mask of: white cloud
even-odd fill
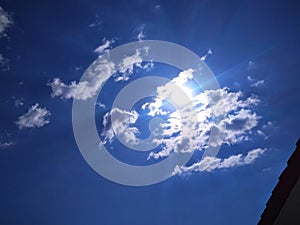
[[[89,27],[92,28],[100,28],[103,22],[100,18],[99,15],[96,15],[96,17],[95,22],[89,24]]]
[[[229,144],[234,144],[244,140],[249,140],[247,133],[251,131],[253,128],[257,126],[258,122],[258,121],[261,117],[247,109],[242,108],[242,109],[238,111],[233,114],[229,114],[221,123],[222,123],[226,126],[224,138],[224,143]]]
[[[250,85],[253,87],[259,87],[264,85],[264,80],[259,80],[254,83]]]
[[[257,80],[248,75],[247,78],[248,81],[252,82],[251,87],[259,87],[263,86],[265,81],[263,80]]]
[[[15,123],[17,124],[19,129],[28,128],[39,128],[49,123],[50,122],[49,118],[51,114],[46,108],[41,108],[37,102],[34,106],[33,104],[26,113],[18,117],[18,121]]]
[[[125,56],[122,61],[118,66],[118,72],[121,74],[115,78],[115,82],[123,81],[127,81],[133,73],[134,69],[134,67],[143,69],[147,70],[152,68],[153,67],[153,63],[151,62],[149,62],[144,65],[142,65],[143,60],[142,55],[143,54],[147,54],[147,53],[149,49],[147,48],[144,48],[140,49],[136,49],[135,53],[134,54],[129,56]]]
[[[203,61],[205,61],[208,56],[213,54],[212,50],[210,49],[209,49],[206,54],[201,57],[200,59]]]
[[[248,165],[254,163],[254,161],[260,157],[266,150],[266,149],[257,148],[250,151],[245,156],[241,155],[243,154],[233,155],[227,158],[223,159],[215,157],[205,157],[200,161],[191,165],[192,166],[180,166],[182,167],[177,166],[174,168],[173,175],[180,175],[184,173],[191,172],[210,172],[216,170],[216,169],[231,168],[239,166]]]
[[[101,103],[102,102],[98,102],[97,101],[96,106],[101,109],[105,109],[106,108],[105,104]]]
[[[138,41],[141,41],[146,37],[144,32],[145,24],[142,24],[138,26],[134,31],[134,33],[137,33],[136,38]]]
[[[144,39],[145,37],[145,35],[142,29],[138,34],[137,36],[137,40],[140,41]]]
[[[265,138],[263,139],[266,140],[270,137],[270,135],[266,135],[262,130],[257,130],[257,134]]]
[[[251,81],[255,81],[255,79],[254,79],[250,76],[248,74],[247,79],[247,80],[253,82]]]
[[[163,105],[163,101],[159,98],[158,98],[153,102],[148,102],[142,105],[141,108],[144,110],[148,109],[150,111],[147,114],[153,117],[153,116],[158,115],[167,115],[168,112],[162,110],[161,107]]]
[[[97,52],[99,56],[100,55],[106,52],[108,52],[111,46],[115,41],[112,39],[113,40],[108,40],[104,38],[102,41],[102,44],[95,49],[94,51],[96,54]]]
[[[187,104],[188,102],[186,101],[188,97],[192,97],[192,93],[190,93],[190,89],[184,85],[187,82],[193,78],[193,69],[189,69],[179,73],[176,77],[169,82],[168,82],[164,85],[157,87],[156,91],[157,95],[164,99],[166,99],[177,105],[181,107]]]
[[[126,142],[135,142],[137,141],[136,136],[139,132],[139,131],[136,127],[132,126],[129,126],[134,124],[138,118],[139,114],[135,111],[131,111],[131,112],[117,108],[115,108],[108,112],[106,113],[103,118],[103,124],[104,128],[102,134],[104,138],[104,143],[108,142],[106,141],[112,142],[116,135],[123,135]],[[112,120],[113,117],[113,122]]]
[[[133,55],[124,57],[122,62],[117,65],[110,61],[104,58],[100,58],[97,60],[97,64],[93,70],[88,72],[87,80],[78,82],[73,81],[69,84],[65,84],[60,78],[55,78],[50,82],[47,85],[51,87],[52,91],[51,95],[54,99],[54,97],[60,97],[64,99],[69,99],[86,100],[94,96],[107,79],[109,79],[111,75],[114,75],[118,68],[119,75],[115,77],[115,82],[123,81],[127,81],[133,73],[135,67],[147,70],[153,67],[152,61],[143,65],[142,54],[147,54],[149,50],[147,47],[142,49],[136,49],[136,51]],[[106,46],[102,47],[98,51],[106,51]]]
[[[247,164],[251,164],[258,158],[266,151],[266,149],[256,148],[258,149],[253,149],[253,150],[248,152],[248,153],[244,159],[244,163]]]
[[[48,83],[52,90],[51,97],[60,97],[65,99],[69,99],[71,98],[79,100],[85,100],[94,96],[100,88],[102,84],[106,81],[111,74],[115,73],[115,65],[111,62],[105,59],[103,59],[98,61],[98,63],[94,70],[90,75],[89,80],[79,82],[73,81],[68,85],[64,83],[58,78],[54,78],[52,82]]]
[[[7,35],[6,32],[7,29],[13,24],[13,20],[12,19],[6,11],[4,11],[4,10],[0,5],[0,38]]]
[[[0,142],[0,149],[4,149],[9,147],[16,144],[15,143],[15,142],[10,141],[8,142]]]

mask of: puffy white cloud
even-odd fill
[[[257,127],[258,121],[261,117],[256,114],[257,113],[252,113],[251,110],[246,109],[242,108],[241,110],[237,111],[233,114],[229,114],[221,123],[222,125],[222,123],[226,126],[224,138],[224,143],[230,144],[234,144],[243,140],[248,140],[247,132],[251,132],[252,128]]]
[[[144,110],[148,109],[149,110],[148,115],[152,116],[159,115],[166,115],[168,112],[162,110],[161,108],[163,104],[163,102],[160,98],[156,98],[154,102],[148,102],[142,105],[141,108]]]
[[[164,85],[157,87],[156,91],[157,95],[158,96],[163,99],[167,99],[167,100],[172,102],[172,104],[176,104],[178,107],[182,107],[188,103],[187,98],[192,97],[192,95],[191,90],[187,87],[185,85],[186,82],[193,78],[193,69],[189,69],[179,73],[176,77],[169,82],[168,82]],[[156,100],[159,101],[159,99]]]
[[[250,151],[245,156],[241,154],[235,155],[233,155],[227,158],[223,159],[215,157],[205,157],[200,161],[191,165],[192,166],[180,166],[182,167],[177,166],[174,168],[173,175],[180,175],[184,173],[191,172],[209,172],[213,171],[217,169],[229,168],[246,165],[252,164],[257,159],[267,150],[265,149],[258,148]]]
[[[39,128],[49,123],[50,121],[49,116],[50,118],[51,113],[45,108],[41,108],[37,102],[34,106],[33,104],[26,113],[18,117],[18,119],[16,123],[17,124],[19,129],[28,128]]]
[[[16,144],[15,143],[15,142],[10,141],[6,142],[1,142],[0,140],[0,149],[4,149],[9,147]]]
[[[12,19],[6,11],[4,11],[4,10],[0,5],[0,38],[7,35],[6,32],[7,29],[13,24],[13,20]]]
[[[139,114],[135,111],[131,111],[131,112],[117,108],[115,108],[108,112],[106,113],[103,118],[103,124],[104,128],[102,134],[104,138],[104,142],[102,143],[106,143],[107,141],[112,142],[116,135],[121,135],[121,133],[124,137],[125,141],[130,142],[135,142],[137,141],[136,136],[139,132],[139,130],[135,127],[130,125],[134,124],[138,118]]]
[[[100,55],[106,52],[108,52],[111,46],[115,41],[112,39],[113,40],[108,40],[104,38],[102,41],[102,44],[95,49],[94,52],[99,54]]]

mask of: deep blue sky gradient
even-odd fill
[[[157,225],[249,225],[256,224],[275,185],[300,135],[300,96],[299,92],[300,76],[300,60],[299,3],[295,1],[122,1],[49,1],[29,1],[5,0],[0,5],[13,16],[14,24],[8,31],[8,37],[0,40],[1,53],[9,60],[10,71],[0,71],[0,100],[1,104],[0,133],[2,140],[9,139],[17,143],[13,146],[0,150],[0,224],[11,225],[48,225]],[[72,100],[63,100],[50,97],[51,89],[46,84],[55,77],[61,77],[65,83],[75,80],[79,80],[85,70],[98,56],[92,51],[100,45],[103,38],[116,39],[115,47],[135,40],[141,26],[144,26],[145,38],[169,41],[182,45],[203,56],[211,48],[214,54],[207,58],[207,63],[216,76],[221,86],[236,91],[240,90],[247,95],[254,93],[262,100],[256,112],[262,116],[261,123],[272,121],[274,126],[269,132],[270,137],[266,140],[256,137],[252,140],[235,146],[224,146],[219,155],[237,154],[258,147],[265,147],[269,150],[252,165],[206,173],[174,177],[159,184],[143,187],[131,187],[115,184],[96,174],[83,159],[78,149],[73,135],[71,118]],[[19,131],[14,122],[36,102],[51,111],[51,123],[41,128]],[[251,87],[246,75],[265,81],[265,85],[259,88]],[[24,99],[24,107],[15,108],[12,96]],[[247,70],[249,60],[256,64],[253,70]],[[93,27],[89,27],[93,23],[97,24]],[[82,67],[78,71],[74,67]]]

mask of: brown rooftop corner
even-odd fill
[[[273,191],[271,196],[266,205],[264,212],[262,213],[260,221],[259,220],[258,225],[296,225],[300,224],[300,167],[300,139],[299,137],[295,150],[287,162],[287,166],[280,176],[277,184]]]

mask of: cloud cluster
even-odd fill
[[[212,146],[218,146],[222,144],[232,145],[250,139],[249,135],[253,128],[257,127],[260,116],[253,112],[251,108],[259,103],[259,99],[253,95],[245,98],[242,92],[232,92],[229,88],[225,88],[213,90],[207,90],[198,94],[192,94],[186,85],[189,80],[193,78],[193,70],[188,70],[180,73],[172,80],[163,86],[158,87],[156,91],[157,95],[176,104],[176,111],[170,114],[167,120],[161,125],[163,129],[163,138],[153,140],[162,146],[161,151],[150,153],[148,158],[153,158],[157,159],[168,156],[173,152],[181,153],[188,152],[193,152],[197,150],[201,151],[208,147],[208,143]],[[147,103],[142,106],[150,107],[147,115],[152,116],[157,115],[163,111],[161,100],[157,97],[158,101]],[[188,102],[178,90],[186,90],[190,99]],[[214,129],[216,135],[211,134]]]
[[[230,168],[251,164],[258,158],[267,150],[265,149],[258,148],[250,151],[245,156],[241,154],[235,155],[233,155],[227,158],[223,159],[215,157],[205,157],[200,161],[191,165],[192,166],[180,166],[182,167],[177,166],[174,168],[173,175],[180,175],[184,173],[191,172],[209,172],[213,171],[217,169]]]
[[[156,88],[156,98],[142,105],[141,108],[147,114],[152,117],[162,115],[168,118],[160,124],[161,135],[157,136],[153,139],[153,143],[160,146],[160,149],[149,153],[148,159],[152,158],[156,159],[167,157],[174,152],[179,154],[188,152],[201,151],[205,150],[209,146],[218,146],[223,144],[232,145],[243,141],[250,140],[250,135],[258,124],[260,117],[256,113],[252,111],[253,107],[259,103],[259,99],[253,95],[246,97],[241,91],[233,92],[227,87],[214,90],[208,90],[195,94],[191,90],[187,85],[193,77],[193,70],[189,69],[179,73],[175,78],[163,85]],[[124,137],[125,142],[138,143],[139,139],[135,136],[141,132],[134,124],[140,115],[135,111],[129,112],[118,109],[114,109],[103,116],[103,123],[104,129],[102,133],[105,141],[112,142],[116,135]],[[221,168],[225,168],[252,163],[256,158],[262,154],[263,150],[259,149],[251,151],[245,156],[240,155],[232,156],[227,159],[221,159],[209,157],[198,163],[187,168],[183,167],[179,169],[182,171],[189,171],[195,168],[200,171]],[[166,111],[164,107],[164,100],[174,103],[176,110],[172,112]],[[113,130],[111,119],[114,115],[114,128]]]
[[[17,125],[19,129],[28,128],[39,128],[49,123],[50,121],[49,116],[50,118],[51,113],[45,108],[41,108],[37,102],[34,106],[33,104],[26,113],[18,117],[18,121],[17,119],[16,124]]]

